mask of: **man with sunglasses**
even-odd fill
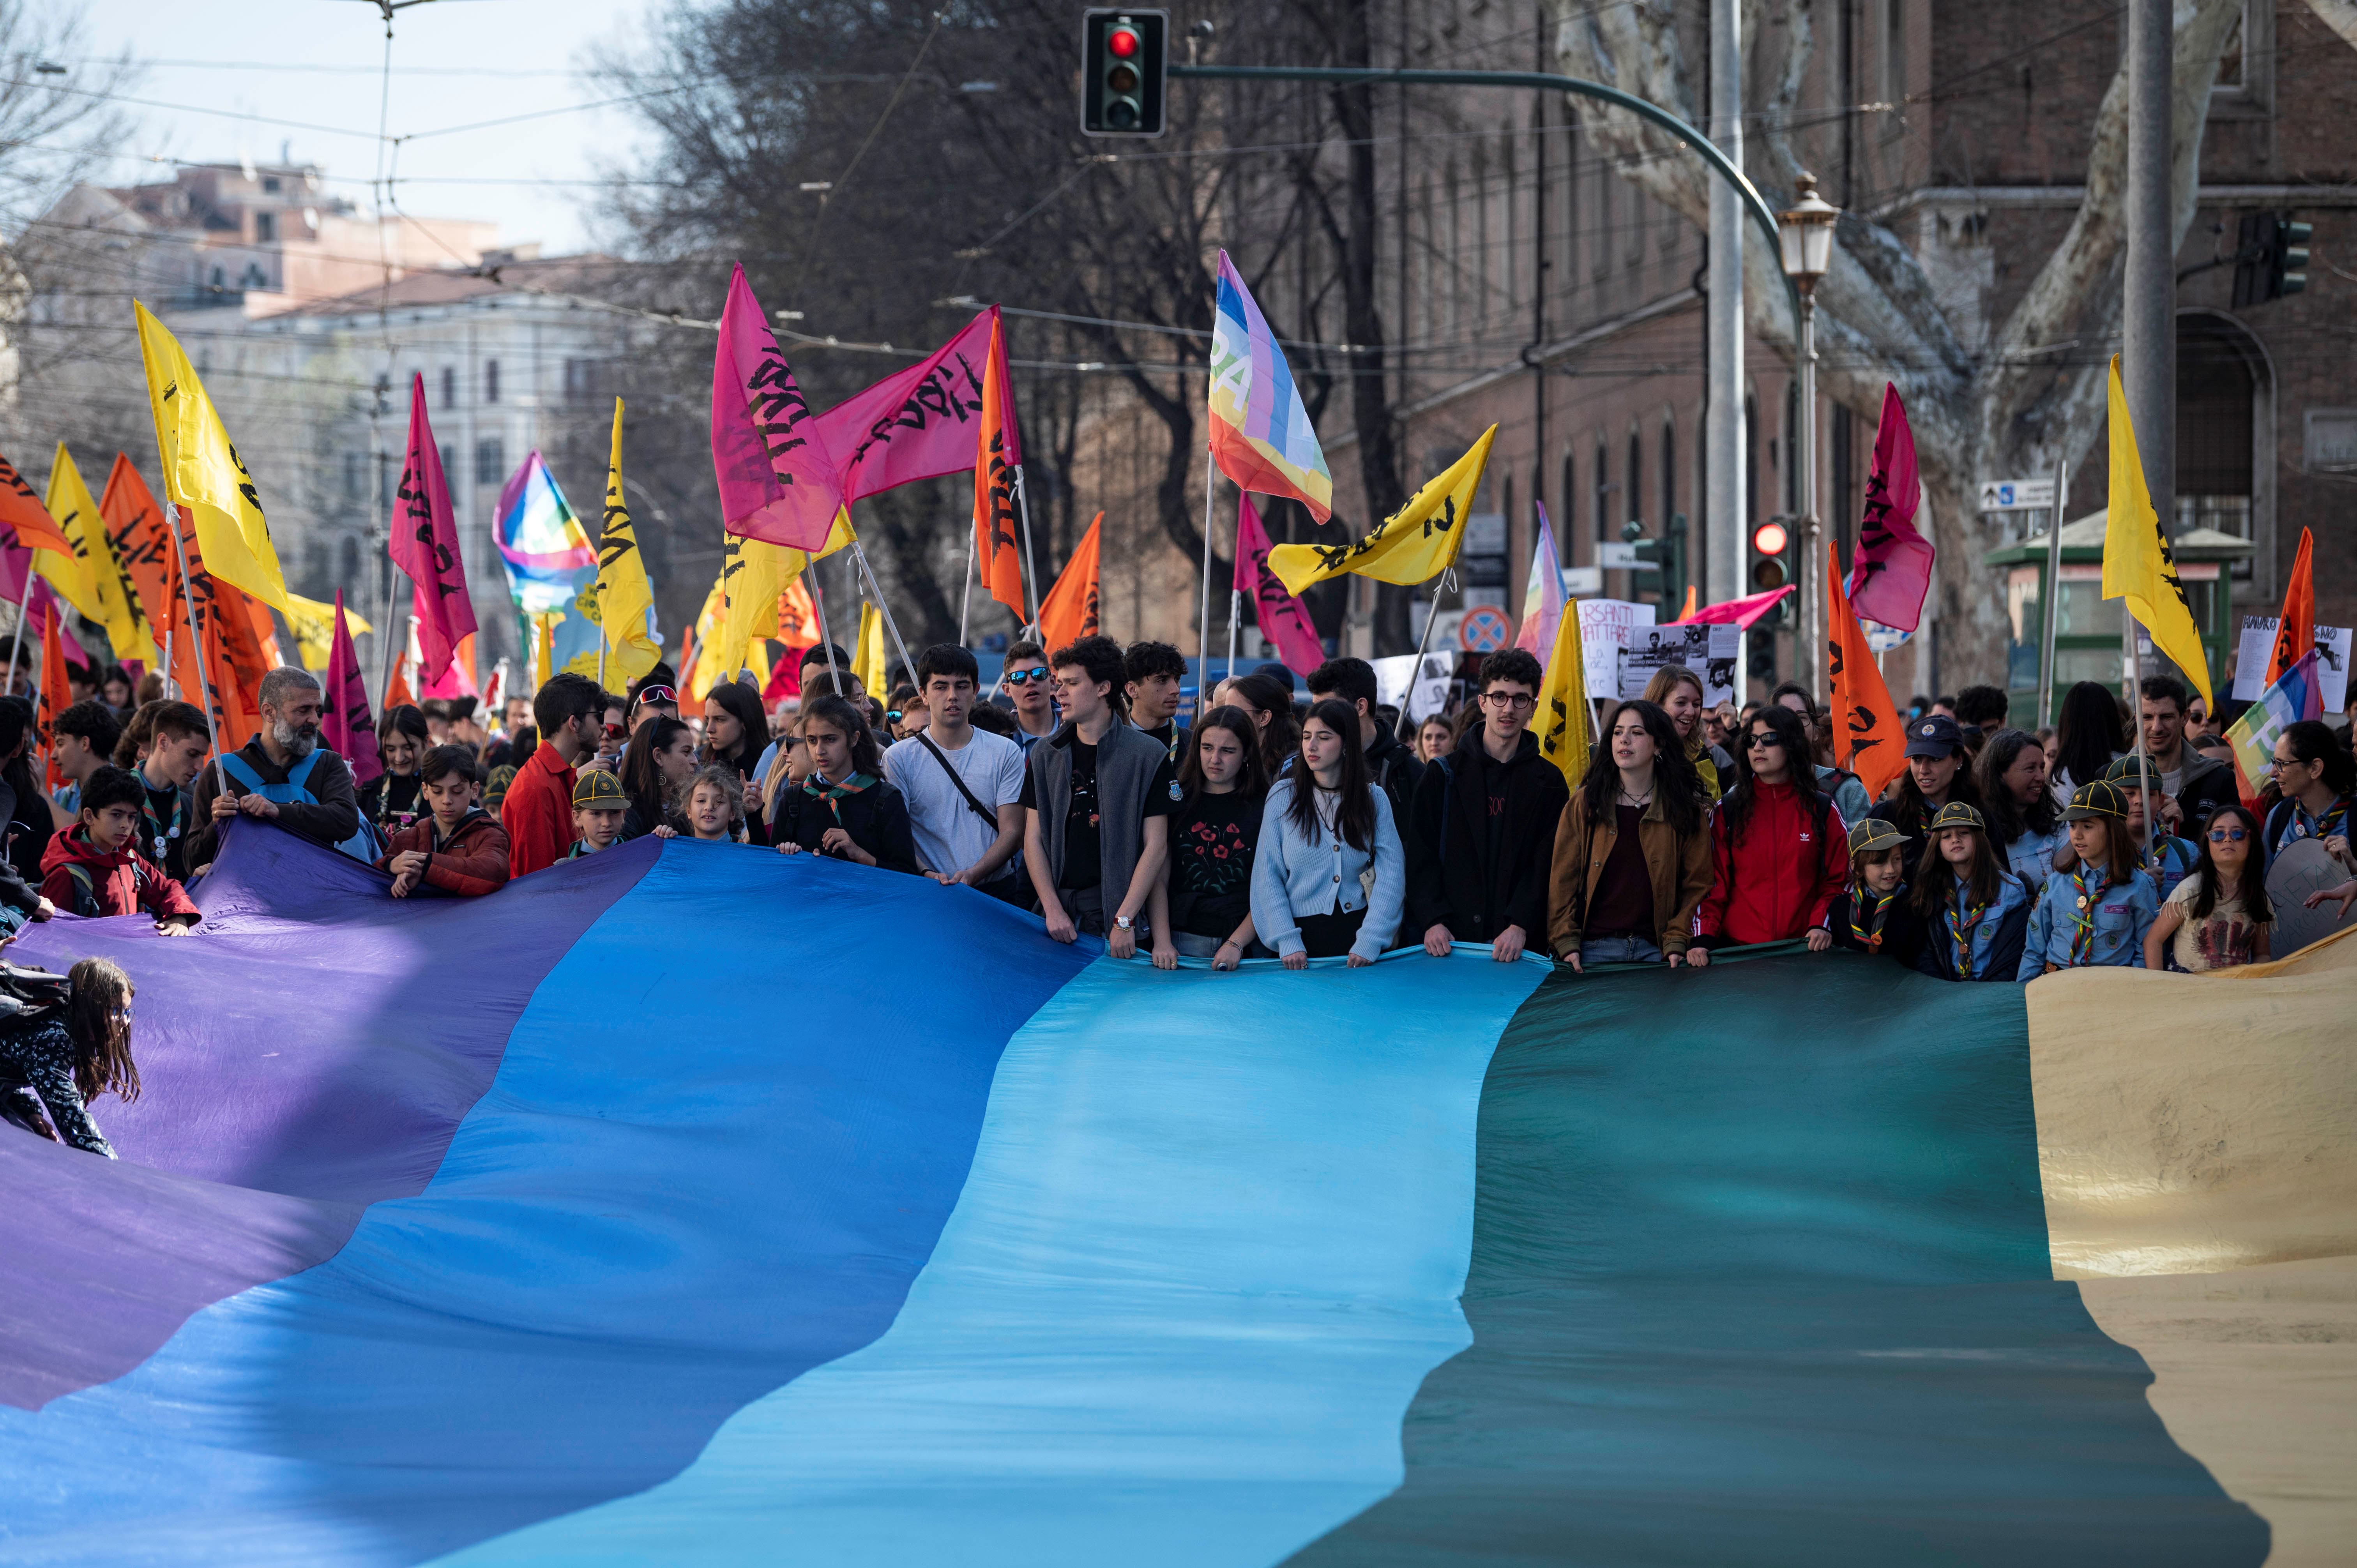
[[[1053,695],[1053,683],[1044,650],[1037,642],[1020,640],[1011,643],[1006,654],[1002,679],[1013,702],[1017,733],[1015,738],[1027,758],[1033,746],[1057,733],[1059,719]]]
[[[1547,929],[1549,885],[1556,829],[1569,797],[1562,771],[1541,755],[1530,725],[1544,670],[1529,651],[1512,648],[1488,655],[1479,671],[1480,725],[1468,730],[1455,748],[1423,769],[1402,837],[1408,879],[1405,929],[1421,931],[1427,954],[1447,957],[1454,941],[1491,943],[1494,960],[1510,962],[1523,955],[1532,934]]]

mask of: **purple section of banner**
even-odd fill
[[[513,1024],[545,974],[638,875],[615,876],[616,864],[564,863],[479,900],[382,898],[377,920],[316,925],[306,914],[327,900],[386,886],[381,874],[263,824],[241,822],[197,897],[207,918],[196,936],[163,939],[144,918],[55,921],[30,929],[8,957],[61,972],[81,956],[107,956],[123,964],[139,989],[135,1047],[145,1092],[131,1105],[107,1097],[91,1108],[122,1162],[101,1174],[71,1164],[94,1158],[0,1129],[0,1321],[42,1326],[32,1337],[0,1339],[0,1402],[35,1409],[65,1392],[122,1376],[158,1348],[192,1312],[250,1286],[316,1265],[339,1250],[369,1203],[420,1193],[440,1165],[456,1128],[493,1079]],[[660,847],[651,842],[612,852],[641,875]],[[290,993],[308,1000],[288,1030]]]

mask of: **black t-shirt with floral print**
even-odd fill
[[[1222,939],[1230,935],[1250,912],[1250,885],[1253,859],[1262,822],[1263,800],[1236,791],[1221,795],[1200,792],[1172,816],[1168,833],[1175,926],[1192,934]]]

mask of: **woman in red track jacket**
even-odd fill
[[[1832,945],[1825,923],[1831,900],[1842,890],[1846,874],[1846,826],[1828,797],[1817,791],[1808,741],[1796,713],[1772,705],[1753,714],[1738,764],[1738,781],[1714,814],[1711,829],[1714,882],[1698,910],[1698,931],[1688,962],[1706,965],[1709,948],[1805,938],[1812,951]]]

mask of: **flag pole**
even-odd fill
[[[1026,598],[1030,607],[1030,627],[1036,637],[1039,623],[1039,589],[1032,546],[1032,532],[1028,509],[1027,471],[1019,463],[1016,467],[1016,488],[1024,539],[1024,571],[1026,581]]]
[[[864,548],[856,539],[850,547],[869,596],[877,606],[899,651],[904,667],[912,682],[915,677],[914,661],[910,657],[864,552]]]
[[[1241,606],[1241,591],[1232,585],[1227,643],[1222,682],[1232,681],[1238,644],[1238,627]]]
[[[172,523],[172,536],[184,596],[184,607],[191,633],[194,660],[199,677],[200,690],[215,769],[217,796],[226,792],[226,778],[215,719],[213,701],[201,633],[196,623],[192,585],[180,531],[180,508],[176,504],[167,502]]]
[[[962,646],[967,642],[971,596],[976,573],[977,542],[970,536],[967,566],[961,599],[959,641]]]
[[[2137,621],[2126,600],[2123,598],[2125,671],[2129,712],[2135,730],[2134,755],[2136,762],[2139,800],[2148,793],[2156,793],[2155,781],[2147,754],[2140,712],[2141,658],[2137,643]],[[2139,857],[2149,867],[2157,869],[2157,854],[2162,827],[2157,809],[2147,812],[2146,840]]]
[[[1213,511],[1213,493],[1215,489],[1216,467],[1212,453],[1207,441],[1206,455],[1206,490],[1203,529],[1204,540],[1199,638],[1199,703],[1201,695],[1200,685],[1201,680],[1209,676],[1209,623],[1212,552]]]
[[[33,552],[27,547],[24,588],[17,605],[17,615],[10,663],[10,684],[12,690],[21,660],[24,626],[28,610],[29,597],[36,573],[33,563]]]
[[[819,619],[821,632],[820,644],[824,654],[831,691],[836,695],[841,695],[840,680],[834,654],[834,650],[817,560],[813,557],[806,559],[805,573],[815,612]]]
[[[162,649],[162,663],[160,672],[165,694],[168,699],[174,696],[177,683],[173,670],[172,653],[175,628],[168,618],[168,609]]]

